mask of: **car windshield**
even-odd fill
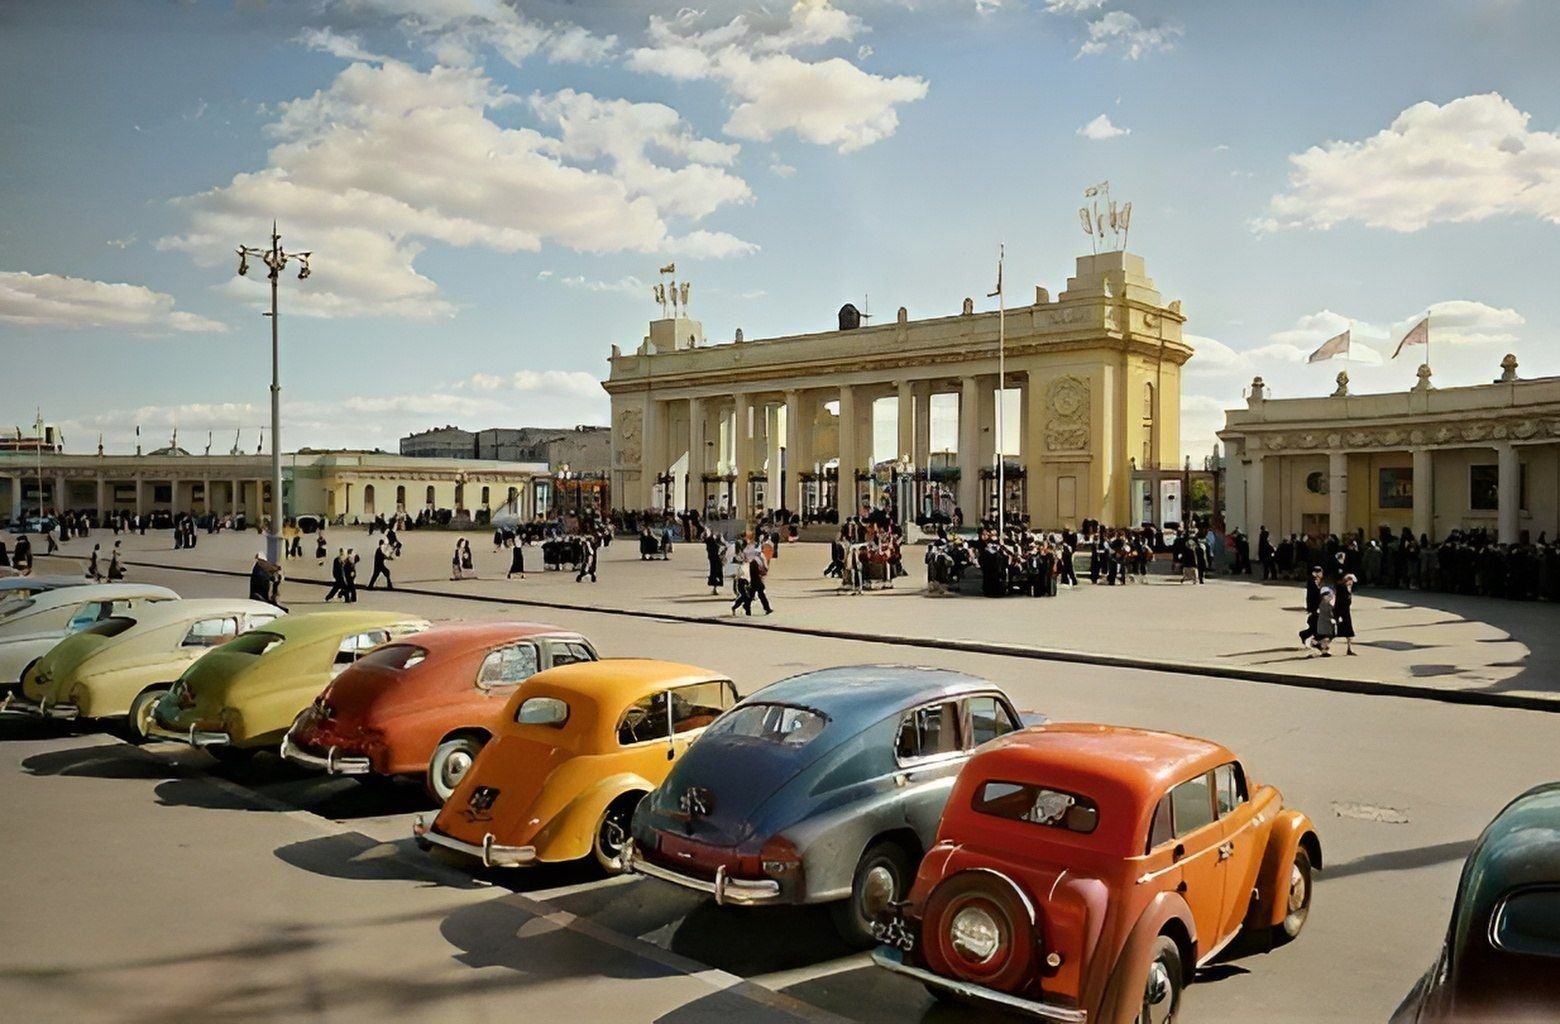
[[[273,632],[253,631],[226,643],[220,649],[225,653],[245,654],[259,656],[271,651],[284,642],[284,637]]]
[[[124,633],[135,625],[135,619],[121,616],[115,616],[99,621],[81,632],[87,634],[106,637],[113,637]]]
[[[402,670],[410,668],[424,661],[427,655],[426,649],[411,644],[389,644],[381,647],[359,658],[356,664],[364,666],[375,666],[393,670]]]
[[[707,729],[706,735],[713,736],[721,735],[747,738],[775,743],[790,747],[801,747],[817,737],[827,725],[828,718],[813,710],[789,705],[758,703],[736,708],[719,719]]]
[[[982,814],[1085,834],[1092,833],[1098,825],[1098,809],[1094,801],[1079,795],[1034,784],[999,781],[987,781],[977,790],[973,804],[973,809]]]

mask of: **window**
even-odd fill
[[[185,647],[214,647],[233,639],[238,634],[236,618],[225,617],[197,621],[192,624],[181,645]]]
[[[724,681],[715,681],[680,687],[670,692],[673,731],[679,733],[686,732],[706,727],[735,703],[734,689],[731,683]]]
[[[706,734],[749,738],[794,747],[803,746],[822,732],[829,721],[826,717],[809,709],[787,705],[755,703],[734,710],[717,721]]]
[[[425,660],[427,653],[425,649],[409,644],[391,644],[380,647],[358,659],[359,664],[372,665],[392,670],[401,670],[411,668]]]
[[[1094,802],[1085,797],[1036,785],[996,781],[988,781],[977,792],[973,806],[978,813],[1086,834],[1093,832],[1098,825],[1098,809]]]
[[[1160,800],[1156,807],[1151,821],[1148,840],[1146,846],[1146,852],[1171,841],[1174,837],[1170,796],[1168,794]]]
[[[490,498],[490,487],[484,486],[481,490],[481,507],[485,508],[489,506]]]
[[[516,722],[523,725],[540,725],[560,728],[566,723],[569,716],[569,706],[561,699],[550,697],[532,697],[522,703],[516,714]]]
[[[334,663],[339,666],[352,664],[361,655],[389,639],[389,633],[384,630],[373,630],[346,637],[340,642]]]
[[[1209,776],[1204,774],[1177,785],[1170,794],[1174,815],[1175,836],[1179,839],[1214,821],[1213,805]]]
[[[1469,465],[1469,509],[1477,511],[1497,511],[1499,506],[1498,494],[1499,490],[1499,465]],[[1526,475],[1526,465],[1519,465],[1518,509],[1527,510]]]
[[[958,752],[962,748],[958,734],[957,703],[951,702],[916,709],[903,717],[895,745],[896,758],[901,762],[926,758]]]
[[[127,631],[135,625],[135,619],[118,616],[99,620],[91,626],[82,631],[82,633],[106,637],[112,637],[117,636]]]
[[[570,641],[554,641],[551,645],[553,667],[582,662],[588,662],[597,660],[596,654],[589,646],[582,642]]]
[[[404,484],[396,487],[396,512],[405,512],[406,496],[406,489]]]
[[[483,662],[476,683],[483,687],[510,686],[518,684],[538,671],[538,651],[532,644],[522,643],[491,652]]]
[[[1215,770],[1214,777],[1218,813],[1221,818],[1232,812],[1248,798],[1243,772],[1239,764],[1232,762],[1220,766]]]
[[[628,708],[621,717],[618,728],[619,744],[625,746],[653,740],[665,740],[669,734],[667,724],[665,691],[639,699]]]
[[[363,490],[363,513],[369,515],[375,514],[375,487],[371,484],[365,484]]]
[[[431,508],[435,505],[435,488],[433,485],[429,485],[426,489],[426,495],[425,504]]]
[[[1154,385],[1150,382],[1144,385],[1143,411],[1142,415],[1144,419],[1151,419],[1154,414]]]
[[[1538,887],[1518,891],[1507,895],[1496,909],[1490,934],[1493,945],[1506,952],[1529,956],[1560,957],[1560,887]]]
[[[1018,727],[1005,703],[995,696],[971,697],[967,702],[971,733],[972,746],[978,746],[1014,730]]]
[[[82,631],[100,619],[108,615],[111,609],[111,605],[103,602],[90,602],[79,607],[70,619],[66,627],[68,633],[74,633]]]

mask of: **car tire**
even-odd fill
[[[1271,929],[1272,945],[1276,947],[1291,941],[1299,935],[1308,917],[1312,895],[1312,866],[1310,856],[1305,847],[1299,846],[1292,862],[1287,885],[1278,895],[1284,902],[1285,915],[1282,921]]]
[[[942,881],[928,898],[922,920],[921,947],[929,969],[938,974],[1006,992],[1017,992],[1033,976],[1036,946],[1034,928],[1022,896],[1009,880],[988,872],[961,872]],[[998,946],[982,961],[963,953],[950,928],[955,917],[966,911],[982,911],[995,929]]]
[[[482,737],[467,734],[456,736],[446,740],[437,747],[430,759],[427,775],[427,788],[431,796],[441,805],[447,801],[471,767],[486,742]]]
[[[844,940],[854,948],[869,948],[877,944],[870,927],[877,914],[891,903],[902,901],[913,879],[914,865],[903,847],[893,841],[880,841],[869,847],[858,861],[848,899],[831,905],[831,913],[836,929]]]
[[[630,823],[636,808],[644,793],[630,793],[619,797],[606,808],[597,823],[592,844],[592,853],[597,866],[607,875],[618,875],[624,871],[622,852],[628,840]]]
[[[151,723],[152,712],[156,704],[168,691],[169,687],[159,686],[144,691],[132,701],[125,720],[124,733],[128,742],[137,745],[149,742],[148,728]]]
[[[1179,1010],[1184,981],[1182,958],[1179,946],[1169,936],[1159,935],[1156,940],[1144,978],[1142,999],[1135,1024],[1175,1024],[1179,1019]]]

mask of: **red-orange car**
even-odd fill
[[[508,699],[521,682],[543,669],[599,658],[592,644],[579,634],[547,625],[511,622],[478,622],[439,626],[382,646],[359,659],[330,683],[313,705],[298,716],[281,745],[282,756],[295,763],[333,773],[366,776],[424,776],[430,793],[441,802],[447,799],[495,731]]]
[[[1004,736],[980,748],[961,771],[942,815],[936,843],[925,856],[907,901],[879,918],[877,964],[922,981],[934,995],[1001,1005],[1048,1021],[1099,1024],[1178,1021],[1183,986],[1244,929],[1270,932],[1276,943],[1296,937],[1309,915],[1312,873],[1321,867],[1321,848],[1308,817],[1285,806],[1276,788],[1250,782],[1235,755],[1216,743],[1173,734],[1088,724],[1050,724]]]

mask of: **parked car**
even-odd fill
[[[132,740],[145,740],[152,707],[191,663],[222,643],[278,617],[277,607],[257,601],[230,599],[200,599],[157,602],[99,620],[82,631],[61,640],[29,668],[22,681],[21,694],[0,703],[0,712],[47,719],[126,719],[126,731]]]
[[[553,668],[526,679],[508,701],[500,730],[484,748],[437,816],[417,816],[412,833],[425,850],[436,846],[488,867],[518,867],[591,858],[607,873],[621,872],[630,816],[643,796],[655,788],[698,735],[737,700],[734,684],[720,673],[673,662],[631,659],[614,659]]]
[[[0,685],[10,686],[19,683],[28,668],[62,639],[114,614],[127,612],[148,603],[178,600],[178,594],[166,587],[127,583],[90,583],[83,581],[81,586],[62,587],[29,595],[21,603],[8,606],[10,610],[0,620]]]
[[[380,644],[429,628],[428,621],[399,613],[375,611],[332,611],[284,616],[216,648],[187,669],[154,706],[147,737],[185,742],[208,750],[219,759],[241,759],[265,748],[276,749],[293,722],[337,674]]]
[[[58,528],[58,522],[54,517],[30,515],[13,522],[8,529],[14,534],[42,534],[52,532]]]
[[[1023,724],[1006,695],[992,682],[952,671],[889,665],[830,668],[779,681],[748,697],[707,731],[634,815],[629,867],[636,872],[713,896],[718,904],[757,905],[829,903],[839,932],[854,945],[872,945],[871,923],[879,911],[904,897],[924,850],[930,846],[954,777],[976,747]]]
[[[1269,932],[1279,944],[1297,936],[1310,914],[1312,873],[1323,865],[1315,827],[1303,813],[1285,806],[1277,789],[1250,781],[1236,756],[1217,743],[1166,733],[1088,724],[1053,724],[1003,737],[976,753],[958,776],[939,827],[906,902],[883,913],[875,929],[885,944],[873,956],[879,965],[922,981],[936,996],[990,1003],[1050,1020],[1111,1024],[1178,1020],[1183,986],[1242,930]]]
[[[1420,979],[1391,1018],[1392,1024],[1446,1024],[1493,1021],[1529,1024],[1554,1021],[1560,1014],[1560,781],[1531,788],[1507,805],[1485,828],[1464,864],[1448,928],[1438,958]]]
[[[430,793],[441,803],[448,799],[485,744],[497,733],[514,689],[540,670],[598,658],[595,649],[583,636],[551,626],[510,621],[443,625],[370,652],[337,677],[296,720],[282,743],[281,756],[296,763],[335,774],[380,777],[407,775],[424,777]]]
[[[92,581],[82,576],[45,576],[20,575],[0,580],[0,620],[12,611],[22,607],[27,598],[39,593],[67,587],[84,585]]]

